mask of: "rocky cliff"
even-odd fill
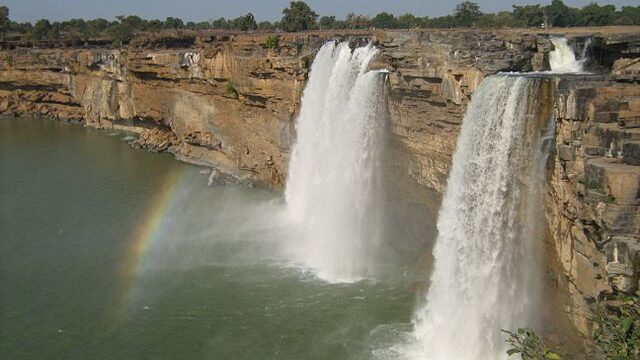
[[[316,51],[328,39],[343,39],[358,43],[373,41],[382,51],[372,66],[389,69],[387,102],[390,130],[387,172],[394,175],[394,196],[427,206],[434,220],[446,181],[463,115],[471,95],[485,76],[501,71],[548,71],[548,53],[554,48],[549,39],[551,31],[511,30],[507,31],[423,30],[288,34],[280,36],[277,46],[269,48],[266,35],[236,34],[213,34],[172,39],[144,38],[126,48],[13,49],[0,51],[0,113],[42,115],[99,128],[123,129],[140,133],[134,145],[156,151],[169,151],[182,160],[213,167],[236,178],[281,187],[286,179],[289,150],[295,138],[294,123],[311,63]],[[551,158],[546,204],[549,227],[549,276],[559,291],[569,294],[563,303],[577,329],[585,335],[591,330],[587,317],[592,304],[613,291],[637,292],[640,269],[640,157],[640,61],[640,29],[629,28],[571,29],[567,35],[578,48],[588,44],[589,69],[602,75],[557,77],[548,100],[555,110],[557,149]]]
[[[568,291],[569,297],[565,303],[566,309],[583,334],[590,333],[589,310],[591,305],[615,292],[632,294],[638,291],[640,267],[640,160],[638,151],[640,144],[640,85],[625,82],[630,72],[621,77],[616,75],[604,78],[593,76],[560,79],[555,99],[556,119],[556,153],[550,165],[547,199],[547,217],[551,232],[552,248],[559,261],[560,269],[556,275],[556,283]],[[628,60],[620,60],[615,63],[628,63]]]
[[[247,36],[234,37],[225,35],[220,38],[211,37],[201,38],[188,49],[175,49],[163,41],[120,49],[60,49],[46,50],[20,49],[3,52],[0,70],[0,112],[46,115],[96,128],[120,128],[141,133],[136,145],[159,151],[170,151],[181,159],[199,164],[213,166],[233,175],[280,186],[286,170],[288,149],[293,139],[293,123],[311,60],[320,43],[306,42],[305,47],[294,39],[276,49],[265,49],[264,38]]]

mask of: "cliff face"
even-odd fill
[[[124,50],[17,50],[2,53],[0,112],[33,113],[74,121],[82,121],[88,126],[100,128],[121,127],[143,133],[137,144],[159,151],[169,150],[184,160],[216,167],[240,177],[247,177],[277,185],[281,184],[286,162],[287,150],[293,138],[293,119],[315,47],[282,46],[278,51],[263,48],[250,37],[239,41],[213,41],[192,49],[131,48]]]
[[[501,71],[529,71],[546,69],[544,50],[550,48],[546,38],[524,33],[505,33],[457,31],[434,31],[430,32],[387,32],[379,39],[383,54],[379,61],[379,66],[389,69],[389,99],[388,103],[397,161],[412,180],[441,195],[445,187],[452,155],[455,149],[457,137],[467,104],[473,92],[485,76]]]
[[[340,38],[361,42],[372,40],[383,50],[374,66],[389,69],[389,108],[397,160],[413,180],[438,194],[443,192],[458,131],[466,105],[475,88],[486,75],[502,71],[531,71],[548,69],[547,52],[553,48],[546,35],[519,31],[387,31],[343,34],[317,33],[282,36],[278,48],[266,49],[266,35],[205,36],[187,41],[169,42],[165,39],[148,39],[122,50],[95,49],[7,50],[0,52],[0,113],[37,114],[86,123],[88,127],[122,127],[139,132],[148,132],[137,144],[158,151],[170,150],[181,159],[201,164],[220,167],[225,172],[278,186],[285,181],[289,147],[295,137],[294,123],[310,65],[317,50],[327,39]],[[609,39],[596,37],[597,51],[608,54],[607,60],[624,50],[619,36]],[[630,64],[619,62],[621,73],[636,65],[630,57]]]
[[[0,52],[0,113],[37,114],[78,122],[97,128],[123,127],[138,132],[148,132],[137,144],[158,151],[170,150],[183,160],[219,167],[225,172],[278,186],[282,185],[286,174],[288,151],[295,136],[294,122],[311,62],[315,53],[326,40],[334,38],[361,42],[374,40],[383,51],[375,66],[390,69],[389,110],[401,160],[410,154],[406,164],[413,179],[438,193],[442,192],[457,132],[470,94],[485,75],[499,71],[525,71],[544,68],[544,55],[537,48],[548,49],[548,40],[524,33],[474,33],[458,31],[389,31],[382,32],[335,34],[325,33],[283,36],[277,49],[266,49],[266,36],[248,35],[201,37],[192,42],[165,43],[160,40],[139,41],[137,45],[121,50],[93,49],[12,50]]]
[[[435,219],[466,106],[476,88],[485,76],[501,71],[548,71],[548,52],[554,48],[546,34],[527,31],[432,31],[382,31],[340,34],[318,33],[282,35],[277,48],[266,48],[266,35],[204,36],[184,42],[150,38],[124,49],[18,49],[0,51],[0,113],[45,115],[98,128],[124,129],[141,133],[134,145],[156,151],[171,151],[179,159],[216,168],[235,177],[279,187],[286,179],[289,151],[295,138],[294,123],[314,53],[329,39],[347,39],[354,42],[374,41],[382,51],[372,67],[389,69],[387,102],[390,130],[387,172],[394,177],[393,196],[428,208],[431,220]],[[590,42],[588,68],[606,75],[561,77],[549,91],[556,118],[556,152],[551,156],[546,206],[549,228],[549,274],[557,289],[570,295],[563,303],[580,333],[589,334],[588,307],[605,293],[637,291],[640,266],[639,160],[640,128],[640,88],[637,84],[640,72],[640,29],[606,29],[604,33],[571,28],[571,41],[579,45]]]
[[[568,290],[569,297],[565,305],[581,333],[588,334],[591,328],[588,319],[590,305],[613,291],[632,294],[638,290],[640,270],[640,156],[638,150],[640,143],[640,86],[618,81],[627,78],[614,76],[605,81],[598,81],[592,77],[565,78],[559,81],[556,101],[556,155],[552,160],[549,176],[549,190],[547,194],[547,217],[552,235],[552,246],[560,264],[560,270],[556,275],[556,283]]]

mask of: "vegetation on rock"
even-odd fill
[[[515,332],[501,330],[508,335],[507,341],[511,347],[506,351],[509,356],[519,354],[523,360],[559,360],[563,358],[558,350],[552,348],[535,333],[532,329],[526,328],[520,328]]]
[[[233,96],[234,97],[238,97],[239,94],[235,87],[233,83],[234,82],[230,80],[226,82],[225,87],[225,92],[229,95]]]
[[[277,48],[279,44],[279,41],[280,39],[278,35],[271,35],[267,37],[265,43],[265,48]]]
[[[623,360],[640,359],[640,298],[631,296],[619,296],[615,300],[606,302],[600,305],[593,320],[598,325],[594,335],[597,347],[602,353],[606,359]]]
[[[615,360],[631,360],[640,359],[640,299],[636,296],[618,295],[612,300],[604,301],[598,305],[594,312],[593,322],[597,325],[593,335],[598,357]],[[558,349],[550,346],[537,335],[531,328],[521,328],[514,332],[501,330],[508,335],[507,341],[511,347],[506,351],[509,356],[519,354],[523,360],[555,360],[571,358]]]

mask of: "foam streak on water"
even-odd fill
[[[418,358],[444,360],[481,360],[506,358],[506,345],[500,330],[534,325],[535,301],[537,279],[534,261],[535,227],[529,222],[532,198],[537,198],[537,189],[526,184],[541,181],[531,176],[538,141],[529,134],[527,110],[538,86],[538,79],[510,76],[492,76],[484,80],[474,95],[464,119],[437,224],[439,233],[434,250],[435,266],[425,303],[415,312],[414,321]]]
[[[368,64],[379,51],[371,45],[351,50],[347,43],[336,44],[331,41],[322,47],[312,65],[309,82],[303,95],[301,111],[296,123],[297,141],[292,152],[285,196],[288,216],[299,225],[302,246],[297,253],[304,265],[314,270],[323,279],[333,282],[352,282],[371,275],[371,261],[379,238],[380,180],[380,153],[382,149],[381,131],[384,125],[383,108],[384,75],[377,71],[367,71]]]

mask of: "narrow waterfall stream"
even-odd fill
[[[579,73],[584,72],[584,64],[586,60],[586,53],[589,43],[587,42],[582,49],[580,58],[577,58],[573,49],[569,44],[567,38],[562,38],[552,37],[551,40],[555,48],[553,51],[549,52],[549,61],[551,72],[558,73]]]
[[[297,140],[291,156],[289,176],[285,193],[288,216],[300,226],[300,237],[303,244],[298,254],[304,265],[315,271],[319,277],[331,282],[353,282],[372,275],[372,261],[381,232],[380,204],[382,193],[380,183],[382,140],[384,105],[383,101],[384,77],[380,71],[367,71],[368,64],[379,51],[371,45],[351,50],[348,44],[329,42],[322,47],[312,65],[309,82],[303,95],[301,112],[297,121]]]
[[[485,79],[476,91],[465,115],[438,221],[438,236],[434,250],[435,266],[425,303],[416,310],[414,322],[419,358],[445,360],[459,359],[470,360],[500,359],[505,357],[506,344],[500,330],[535,325],[540,265],[536,264],[536,215],[540,208],[530,204],[539,204],[539,186],[545,177],[537,175],[536,157],[542,160],[546,159],[545,151],[540,151],[540,132],[544,124],[536,124],[534,113],[538,109],[537,94],[541,79],[527,76],[495,75]]]

